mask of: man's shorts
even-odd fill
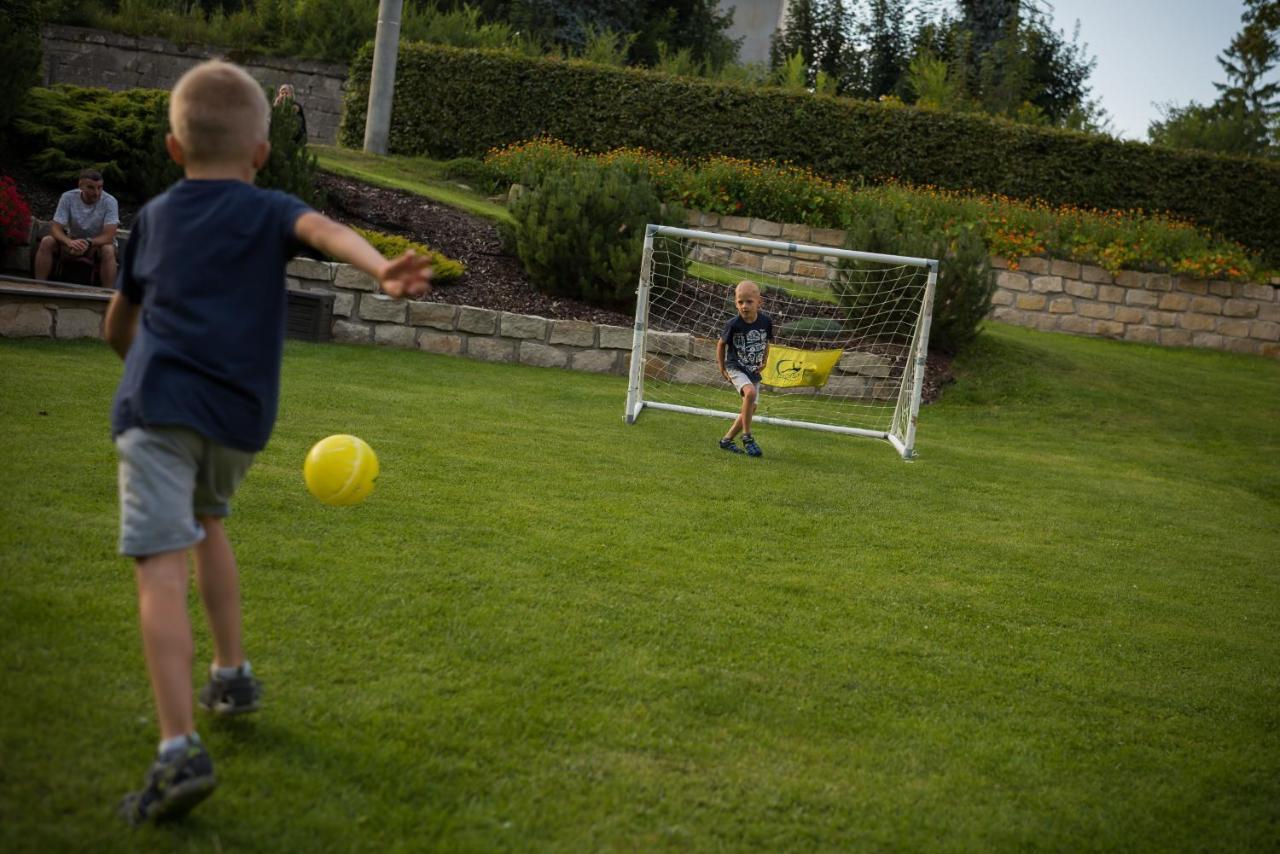
[[[118,479],[121,514],[119,548],[121,554],[140,557],[187,549],[203,540],[205,533],[196,516],[201,515],[223,518],[229,514],[229,502],[252,463],[254,453],[224,447],[188,429],[175,427],[147,428],[134,427],[115,438],[119,458]]]
[[[746,386],[752,386],[758,398],[760,392],[760,381],[754,380],[742,370],[732,367],[727,367],[726,372],[737,391],[741,394]]]

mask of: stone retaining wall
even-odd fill
[[[993,257],[998,277],[991,318],[1005,322],[1049,331],[1177,346],[1190,346],[1234,351],[1280,358],[1280,278],[1264,283],[1213,281],[1127,271],[1114,276],[1100,267],[1034,257],[1018,259],[1016,264]],[[747,270],[793,279],[809,286],[826,286],[836,272],[818,256],[787,256],[777,251],[736,247],[704,250],[698,260],[717,260]],[[692,212],[689,217],[690,227],[720,233],[836,248],[844,247],[845,231],[775,223],[766,220]]]
[[[309,140],[322,143],[335,143],[345,92],[347,71],[344,65],[279,57],[245,56],[204,46],[183,47],[158,38],[128,36],[101,30],[45,24],[41,29],[44,52],[43,86],[62,83],[85,87],[101,87],[116,91],[134,88],[171,89],[183,73],[200,62],[215,58],[230,59],[240,64],[257,80],[273,92],[283,83],[293,83],[299,101],[305,109]]]
[[[622,375],[628,369],[633,333],[632,328],[597,324],[584,321],[558,320],[494,310],[426,301],[392,300],[378,295],[375,280],[349,265],[298,258],[288,264],[287,283],[292,289],[335,294],[333,334],[337,341],[383,344],[496,362],[504,362]]]

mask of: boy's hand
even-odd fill
[[[394,298],[415,297],[431,292],[430,282],[432,262],[427,256],[419,255],[411,249],[388,263],[380,275],[380,282],[383,292]]]

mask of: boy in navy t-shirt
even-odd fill
[[[741,431],[743,447],[748,455],[756,457],[763,455],[751,432],[751,420],[758,402],[762,370],[767,361],[768,346],[773,336],[772,318],[760,310],[762,297],[757,283],[745,280],[736,285],[735,298],[738,314],[727,323],[717,343],[717,362],[722,375],[735,386],[742,397],[741,411],[719,444],[721,449],[739,454],[744,452],[733,441]]]
[[[355,232],[314,211],[292,195],[255,188],[253,178],[268,158],[270,107],[262,88],[241,68],[217,60],[194,67],[177,82],[170,99],[167,150],[186,176],[142,209],[131,232],[104,326],[104,337],[126,362],[110,418],[119,458],[120,552],[135,559],[142,639],[161,732],[160,748],[142,789],[125,797],[121,811],[132,824],[181,815],[208,796],[216,785],[212,762],[194,729],[192,687],[193,640],[187,608],[187,551],[195,552],[197,584],[214,640],[214,662],[198,702],[215,715],[231,715],[257,710],[261,691],[241,648],[241,615],[237,564],[223,524],[231,498],[257,452],[265,446],[276,418],[286,313],[285,265],[306,244],[372,274],[390,297],[422,294],[429,289],[429,260],[410,252],[389,262]]]

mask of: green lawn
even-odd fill
[[[444,163],[426,158],[391,155],[381,156],[332,145],[308,144],[308,150],[315,154],[320,168],[329,172],[385,188],[408,191],[496,222],[512,221],[505,206],[491,201],[481,192],[462,182],[446,177]]]
[[[102,344],[0,341],[0,391],[6,488],[0,495],[0,668],[0,851],[777,850],[1276,850],[1280,831],[1280,363],[1219,353],[1132,346],[992,325],[957,368],[960,381],[920,415],[918,463],[903,463],[887,443],[761,425],[762,460],[733,457],[714,448],[723,422],[655,411],[623,424],[624,379],[462,360],[410,351],[289,343],[279,426],[240,493],[229,526],[243,569],[247,648],[268,693],[262,713],[230,724],[199,719],[223,785],[184,823],[130,832],[111,815],[115,799],[139,782],[157,735],[140,649],[130,565],[115,554],[114,458],[106,418],[119,364]],[[306,495],[299,469],[309,444],[334,431],[360,434],[379,452],[383,472],[374,496],[358,508],[328,509]],[[207,633],[197,624],[198,671],[211,654]]]

